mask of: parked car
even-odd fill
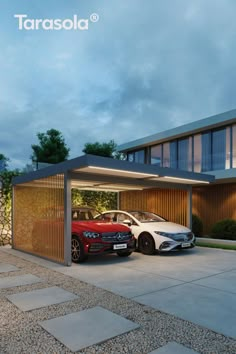
[[[195,244],[195,237],[189,228],[169,221],[158,215],[150,212],[140,211],[134,211],[110,210],[96,216],[97,220],[100,220],[108,218],[114,223],[118,223],[127,225],[131,228],[136,240],[136,247],[144,254],[151,255],[157,250],[161,252],[166,252],[178,249],[192,248]]]
[[[110,222],[105,218],[101,218],[101,220],[95,220],[94,217],[97,213],[94,209],[87,207],[74,207],[72,210],[72,220],[71,227],[72,231],[71,250],[72,261],[77,263],[85,261],[89,255],[95,255],[107,253],[117,253],[118,256],[123,257],[128,257],[135,249],[135,239],[129,227],[125,225]],[[61,228],[61,223],[63,223],[64,213],[63,209],[50,209],[45,212],[44,218],[39,220],[35,223],[32,235],[33,248],[37,253],[37,249],[48,248],[53,247],[54,243],[53,242],[42,245],[42,236],[48,227],[53,222],[50,220],[55,220],[55,230]]]

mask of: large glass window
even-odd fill
[[[202,162],[201,171],[203,172],[210,171],[212,170],[211,163],[211,133],[209,132],[205,133],[203,133],[201,137],[201,144],[202,146],[201,151],[202,155],[201,158]]]
[[[164,143],[163,146],[163,167],[170,167],[170,143]]]
[[[233,125],[232,130],[232,139],[233,137],[232,146],[232,167],[235,168],[236,168],[236,125]]]
[[[225,129],[216,130],[212,132],[212,170],[221,170],[225,169],[230,168],[230,133],[229,129],[223,128]]]
[[[140,163],[144,163],[145,161],[145,154],[144,150],[138,150],[140,151],[136,151],[135,154],[135,162]]]
[[[225,168],[225,164],[226,146],[226,132],[224,128],[223,130],[219,130],[215,131],[212,132],[212,170],[221,170]]]
[[[232,128],[228,127],[226,129],[226,154],[225,169],[230,169],[231,167],[231,160],[230,162],[232,154],[231,149],[231,129]]]
[[[162,145],[160,145],[162,144],[151,147],[151,164],[156,164],[154,165],[162,166]]]
[[[162,167],[169,167],[175,169],[198,172],[204,172],[234,168],[236,168],[236,123],[231,128],[230,126],[201,133],[181,139],[178,139],[160,144],[151,146],[149,152],[150,163]],[[132,162],[145,163],[145,149],[141,149],[136,151],[128,153],[127,156],[128,161]],[[232,141],[231,138],[231,129],[232,131]]]
[[[179,140],[178,143],[178,168],[182,170],[192,171],[192,137],[187,137],[189,138]]]
[[[198,134],[194,136],[194,172],[199,172],[199,174],[202,170],[202,149],[201,138],[201,134]]]
[[[130,162],[145,163],[145,152],[142,148],[142,150],[139,150],[135,152],[128,153],[127,156],[128,161]]]
[[[217,170],[228,169],[230,168],[231,151],[230,150],[230,127],[225,128],[201,134],[194,135],[194,172],[204,172]]]
[[[130,153],[128,153],[127,156],[127,160],[130,162],[134,162],[134,153],[132,152]]]
[[[170,167],[176,169],[177,167],[177,141],[174,141],[170,142]]]
[[[166,167],[177,168],[177,146],[176,141],[171,141],[173,142],[164,143],[163,146],[163,167]]]

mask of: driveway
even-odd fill
[[[198,247],[194,249],[162,255],[146,256],[136,252],[126,259],[122,259],[113,255],[90,258],[87,263],[61,269],[63,273],[138,302],[181,318],[236,339],[236,252]]]
[[[161,255],[147,256],[135,252],[128,258],[120,258],[115,255],[109,255],[101,257],[90,257],[85,264],[74,264],[70,267],[66,267],[31,256],[25,254],[23,257],[48,268],[106,290],[150,307],[167,313],[222,334],[236,339],[236,252],[197,247],[193,249]],[[18,252],[21,257],[22,253]]]

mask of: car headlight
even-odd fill
[[[172,236],[173,238],[173,234],[161,231],[154,231],[155,233],[162,236],[171,238]]]
[[[87,238],[95,238],[93,239],[98,238],[100,237],[100,234],[95,232],[85,231],[83,232],[83,236],[85,236]]]

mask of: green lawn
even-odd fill
[[[205,243],[200,241],[196,241],[196,246],[204,247],[215,248],[230,250],[235,250],[236,252],[236,245],[231,245],[217,244]]]

